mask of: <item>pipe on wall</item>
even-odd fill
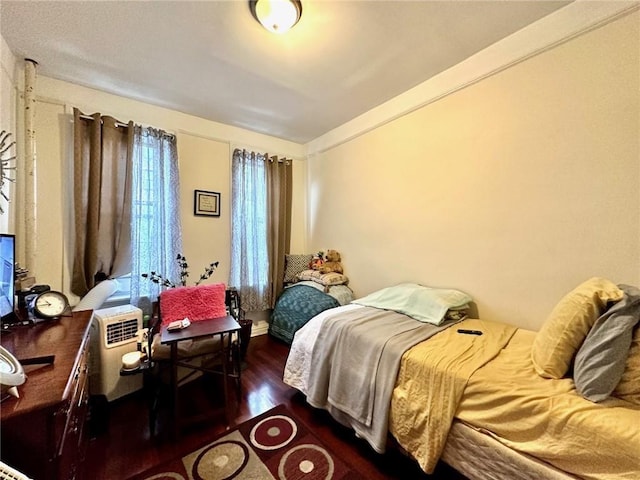
[[[24,124],[25,128],[24,145],[25,150],[24,154],[25,188],[24,204],[25,210],[25,260],[26,266],[33,274],[37,273],[37,206],[36,202],[37,190],[37,170],[35,121],[36,107],[36,95],[35,91],[37,62],[30,59],[25,59]]]

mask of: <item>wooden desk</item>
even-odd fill
[[[88,343],[92,310],[73,312],[73,316],[26,326],[15,326],[8,330],[3,330],[0,336],[1,345],[11,352],[18,360],[54,354],[54,364],[45,365],[29,365],[24,367],[28,380],[18,388],[20,398],[9,397],[0,404],[1,440],[0,456],[5,463],[36,479],[72,479],[80,477],[87,439],[85,427],[88,407]]]
[[[179,366],[214,374],[221,374],[223,378],[224,407],[227,424],[230,424],[231,415],[229,411],[228,390],[228,380],[230,376],[228,369],[229,357],[232,346],[232,337],[234,332],[239,332],[241,327],[231,315],[202,321],[192,322],[190,326],[184,329],[176,331],[168,331],[165,325],[161,330],[161,343],[171,346],[171,383],[173,395],[172,413],[173,417],[173,429],[174,437],[178,437],[180,424],[179,411],[178,378],[177,374]],[[184,340],[193,340],[206,337],[215,337],[220,336],[219,348],[218,352],[211,352],[211,354],[217,354],[221,360],[221,370],[191,364],[178,358],[178,342]],[[240,368],[239,357],[235,368],[239,383]]]

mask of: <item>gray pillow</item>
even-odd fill
[[[624,298],[616,303],[597,319],[575,357],[574,372],[574,381],[577,391],[585,398],[594,402],[599,402],[608,398],[615,388],[623,375],[635,325],[640,322],[640,290],[635,287],[624,285],[618,285],[624,292]]]

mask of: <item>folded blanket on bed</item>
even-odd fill
[[[443,450],[450,427],[468,381],[473,373],[498,355],[516,331],[516,327],[496,322],[469,319],[412,348],[403,356],[392,398],[389,422],[389,429],[400,445],[416,459],[425,472],[432,473]],[[481,336],[460,334],[457,329],[479,330],[483,332]]]
[[[439,326],[422,323],[402,314],[370,307],[363,307],[341,314],[327,317],[315,343],[311,356],[311,369],[308,383],[307,402],[316,407],[326,409],[339,421],[353,427],[357,434],[367,440],[376,451],[385,452],[387,436],[389,403],[401,357],[406,350],[451,325],[447,323]]]

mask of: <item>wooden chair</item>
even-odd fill
[[[162,292],[159,301],[153,304],[153,314],[150,320],[147,338],[147,348],[149,364],[145,374],[145,387],[149,404],[149,423],[151,436],[155,436],[159,409],[163,401],[171,398],[170,391],[171,358],[170,347],[161,343],[161,330],[163,325],[183,315],[182,310],[172,311],[170,316],[163,321],[163,305],[167,305],[162,295],[171,295],[172,289]],[[178,342],[178,358],[181,363],[189,363],[192,367],[178,367],[178,387],[182,386],[202,375],[202,369],[212,370],[226,362],[231,371],[236,384],[236,393],[238,400],[241,396],[240,359],[240,352],[238,339],[234,340],[226,358],[221,358],[216,353],[220,347],[221,338],[217,336]],[[225,316],[227,311],[224,290],[222,290],[222,303],[225,307],[223,316],[221,311],[213,309],[210,317],[205,313],[195,313],[196,317],[193,321],[210,318]],[[193,287],[185,287],[194,291]],[[197,318],[203,314],[205,318]],[[184,312],[190,311],[187,307]],[[226,342],[226,337],[221,340]],[[220,299],[214,301],[219,303]]]

